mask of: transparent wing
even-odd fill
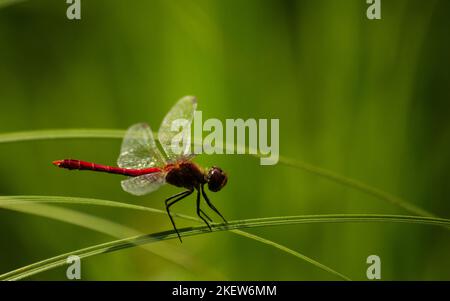
[[[166,115],[159,129],[158,138],[170,162],[176,161],[181,158],[190,156],[191,142],[191,125],[197,105],[197,102],[195,96],[185,96],[178,101]]]
[[[158,149],[154,140],[152,132],[149,126],[143,122],[132,126],[128,129],[123,140],[119,157],[117,163],[120,168],[140,169],[154,167],[160,167],[165,165],[165,161],[162,155]]]
[[[161,172],[157,172],[159,173],[154,173],[142,175],[143,176],[132,177],[122,181],[121,184],[123,190],[134,195],[138,195],[139,196],[147,194],[152,192],[156,190],[165,183],[165,174]]]

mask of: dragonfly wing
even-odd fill
[[[197,105],[197,99],[193,96],[185,96],[178,101],[166,115],[159,129],[158,138],[170,162],[173,162],[190,155],[191,143],[191,125]]]
[[[157,172],[159,173],[154,173],[142,175],[143,176],[132,177],[122,181],[121,184],[122,188],[127,192],[139,196],[144,195],[152,192],[156,190],[165,183],[165,174],[161,172]]]
[[[150,127],[144,123],[140,123],[132,126],[128,129],[123,140],[120,153],[117,164],[120,168],[139,169],[154,167],[160,167],[165,165],[165,161],[157,147]]]

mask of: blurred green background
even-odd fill
[[[125,128],[134,123],[145,121],[155,130],[176,100],[185,95],[197,95],[204,118],[280,118],[280,151],[283,156],[308,162],[360,180],[401,197],[442,217],[449,217],[450,173],[450,71],[450,1],[392,0],[382,2],[382,20],[372,22],[366,18],[367,4],[362,0],[197,0],[81,1],[81,21],[68,21],[65,1],[35,0],[4,5],[0,10],[0,133],[57,128]],[[366,280],[366,258],[372,254],[381,256],[383,280],[450,280],[450,232],[441,228],[421,225],[377,224],[317,224],[254,229],[249,231],[288,246],[356,280]],[[179,260],[202,267],[197,269],[186,268],[137,248],[82,260],[82,280],[336,280],[334,276],[285,253],[254,241],[224,232],[185,238],[183,244],[173,239],[167,249],[186,256]],[[259,166],[259,160],[243,155],[204,155],[195,160],[205,165],[217,164],[229,173],[229,184],[222,192],[209,195],[229,220],[259,217],[302,214],[361,213],[410,214],[394,205],[309,173],[283,165]],[[0,144],[0,195],[56,195],[88,197],[119,201],[164,209],[163,200],[180,189],[167,186],[145,197],[133,197],[120,189],[120,177],[106,174],[62,171],[52,166],[51,161],[68,157],[108,164],[115,163],[121,143],[119,139],[76,139]],[[114,239],[109,236],[66,223],[1,209],[0,214],[0,274],[48,257]],[[167,216],[99,207],[65,206],[148,233],[172,229]],[[33,276],[41,280],[65,280],[65,267]],[[174,207],[174,211],[195,215],[194,197]],[[178,221],[179,226],[192,224]]]

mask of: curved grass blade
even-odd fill
[[[116,238],[120,238],[132,236],[143,235],[141,232],[114,222],[95,216],[74,210],[48,205],[37,202],[26,202],[26,206],[23,206],[24,202],[13,199],[8,200],[3,197],[0,200],[0,208],[27,214],[32,214],[38,216],[55,220],[71,224],[95,231]],[[162,244],[146,245],[142,246],[145,250],[192,273],[199,275],[207,273],[211,277],[215,279],[226,279],[226,277],[200,261],[185,250],[181,251],[166,243],[162,242]]]
[[[48,130],[27,131],[4,133],[0,134],[0,143],[9,143],[26,141],[45,140],[63,139],[86,138],[123,138],[126,130],[104,129],[50,129]]]
[[[450,226],[450,220],[448,219],[425,217],[394,215],[377,215],[365,214],[366,215],[343,214],[339,215],[320,215],[277,217],[252,219],[232,221],[226,224],[211,224],[211,230],[206,226],[189,227],[179,229],[178,232],[181,236],[186,237],[220,231],[240,229],[284,225],[320,223],[337,223],[360,222],[385,222],[414,224],[437,225]],[[39,273],[54,268],[65,265],[67,256],[76,255],[82,258],[90,257],[96,255],[113,252],[124,249],[132,248],[144,244],[152,243],[170,239],[174,239],[178,237],[174,230],[170,230],[146,235],[127,238],[97,245],[67,253],[47,259],[0,276],[0,280],[19,280]]]
[[[235,233],[244,237],[252,239],[281,250],[303,260],[325,271],[335,275],[347,281],[351,281],[351,279],[344,275],[318,262],[304,255],[286,247],[272,241],[241,230],[229,230]]]
[[[353,178],[346,177],[332,171],[300,161],[287,158],[280,156],[280,162],[288,166],[303,170],[308,172],[347,186],[348,186],[373,196],[376,198],[387,201],[406,210],[408,212],[423,216],[437,217],[434,214],[397,196],[371,186]]]
[[[16,195],[12,196],[0,196],[0,208],[5,207],[11,205],[34,204],[38,203],[63,204],[90,205],[121,208],[126,209],[132,209],[141,211],[145,211],[154,213],[167,214],[166,211],[155,209],[148,207],[113,201],[99,199],[89,198],[72,197],[60,196],[45,196],[23,195]],[[196,221],[196,219],[191,217],[183,216],[183,218]]]
[[[1,8],[11,5],[19,3],[24,1],[26,0],[0,0],[0,8]]]
[[[369,185],[358,180],[347,177],[326,169],[309,164],[309,163],[280,156],[279,163],[314,174],[360,191],[375,197],[379,199],[387,201],[406,210],[411,213],[424,216],[437,216],[430,212],[399,197]],[[7,143],[38,140],[67,139],[78,138],[123,138],[125,131],[116,129],[56,129],[52,130],[42,130],[6,133],[0,134],[0,143]],[[225,144],[226,149],[235,149],[234,145]],[[249,149],[239,145],[235,147],[247,150]],[[251,155],[259,158],[261,155]]]
[[[31,205],[37,206],[43,203],[69,204],[84,205],[91,205],[113,207],[124,209],[131,209],[166,215],[168,212],[157,209],[141,206],[118,202],[106,200],[82,198],[50,196],[28,196],[0,196],[0,208],[6,208],[10,209],[10,206],[20,207],[22,205],[28,205],[24,207],[28,207]],[[252,239],[276,248],[303,260],[327,272],[335,275],[345,280],[351,280],[348,277],[302,254],[275,242],[246,232],[239,230],[230,230],[232,233]],[[201,223],[199,219],[185,215],[182,215],[173,213],[173,216]],[[64,221],[66,221],[60,217],[65,215],[57,214],[55,218]],[[44,216],[52,218],[46,211]],[[2,276],[6,276],[9,274],[7,273]],[[42,215],[39,210],[38,214]]]

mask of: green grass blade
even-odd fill
[[[303,260],[323,270],[338,277],[351,282],[351,279],[344,275],[318,262],[302,254],[295,251],[284,246],[267,239],[254,235],[244,231],[238,230],[229,230],[235,233],[244,237],[252,239],[281,250],[285,252]]]
[[[288,166],[308,172],[363,192],[379,199],[387,201],[406,210],[411,213],[424,216],[436,216],[430,212],[399,197],[371,186],[358,180],[347,177],[326,169],[309,164],[309,163],[280,156],[279,163]],[[52,130],[41,130],[21,132],[13,132],[0,134],[0,143],[8,143],[26,141],[60,139],[87,138],[123,138],[125,131],[116,129],[54,129]],[[230,145],[224,144],[227,149],[234,147],[234,145]],[[237,148],[246,148],[238,145]],[[255,155],[259,158],[261,156]]]
[[[108,220],[78,211],[44,204],[37,202],[33,202],[27,201],[25,206],[23,201],[1,197],[0,202],[0,208],[28,214],[30,214],[63,222],[78,226],[116,238],[122,238],[132,236],[143,235],[143,233],[136,230]],[[214,279],[226,279],[222,274],[203,263],[203,262],[185,250],[180,250],[164,242],[162,244],[148,245],[141,245],[145,250],[194,274],[201,275],[206,273]]]
[[[262,218],[232,221],[226,224],[211,224],[212,232],[250,228],[273,226],[286,225],[320,223],[379,222],[401,223],[450,226],[450,220],[439,218],[410,216],[396,215],[382,215],[366,214],[362,215],[348,214],[349,215],[342,214],[338,215],[315,215]],[[56,256],[20,269],[20,271],[12,271],[4,275],[0,275],[0,280],[19,280],[65,264],[67,256],[72,255],[76,255],[83,258],[130,248],[145,244],[157,242],[165,240],[177,238],[177,233],[173,230],[144,235],[127,238],[97,245]],[[179,234],[184,237],[210,233],[208,226],[198,226],[179,229]]]
[[[26,0],[0,0],[0,8],[1,8],[11,5],[19,3],[24,1]]]
[[[434,216],[433,214],[398,197],[354,179],[348,178],[331,171],[300,161],[287,158],[280,156],[280,163],[289,166],[314,174],[361,191],[380,199],[390,202],[412,213],[425,216]],[[8,133],[0,134],[0,143],[27,141],[39,140],[60,139],[85,138],[122,138],[125,132],[124,130],[96,129],[61,129],[55,130],[32,131],[15,133]],[[158,210],[142,207],[147,211],[157,212]],[[134,205],[125,204],[125,207],[132,209],[137,209],[136,207],[130,208]],[[180,218],[194,219],[186,216],[177,215]],[[232,146],[226,145],[227,149]],[[109,205],[118,205],[109,203]],[[55,200],[53,202],[59,202]],[[165,213],[159,210],[161,213]]]
[[[87,138],[123,138],[125,132],[124,130],[106,129],[51,129],[47,130],[27,131],[20,132],[16,132],[4,133],[0,134],[0,143],[10,143],[27,141],[46,140],[62,139]]]
[[[31,205],[38,206],[43,203],[64,204],[89,205],[113,207],[124,209],[130,209],[166,215],[168,212],[157,209],[141,206],[118,202],[106,200],[71,197],[45,196],[26,196],[0,196],[0,208],[5,208],[10,209],[13,205],[19,212],[22,205],[28,205],[23,207],[27,208]],[[300,253],[278,243],[240,230],[229,230],[234,234],[249,238],[276,248],[303,260],[325,271],[335,275],[345,280],[350,280],[349,278],[334,270]],[[38,210],[22,209],[22,212],[26,212],[35,213],[42,216],[53,218],[63,221],[68,221],[64,218],[65,214],[49,215],[49,211],[43,210],[45,211]],[[173,216],[192,221],[201,222],[199,219],[185,215],[177,214],[174,213]],[[2,276],[8,277],[9,273],[7,273]],[[35,267],[41,266],[39,264]],[[72,222],[70,219],[68,222]]]
[[[135,210],[151,212],[152,213],[167,214],[166,211],[155,209],[148,207],[113,201],[99,199],[87,198],[74,197],[60,196],[44,196],[22,195],[17,195],[13,196],[0,196],[0,208],[5,206],[12,205],[34,204],[38,203],[63,204],[88,205],[92,205],[109,207],[113,207],[125,209],[131,209]],[[183,216],[183,218],[196,221],[196,219],[188,216]]]
[[[397,196],[391,194],[352,178],[346,177],[329,170],[309,164],[309,163],[291,159],[280,156],[280,162],[286,165],[312,173],[333,181],[353,188],[373,196],[379,199],[387,201],[406,210],[411,213],[424,216],[435,216],[434,214],[411,203]]]

